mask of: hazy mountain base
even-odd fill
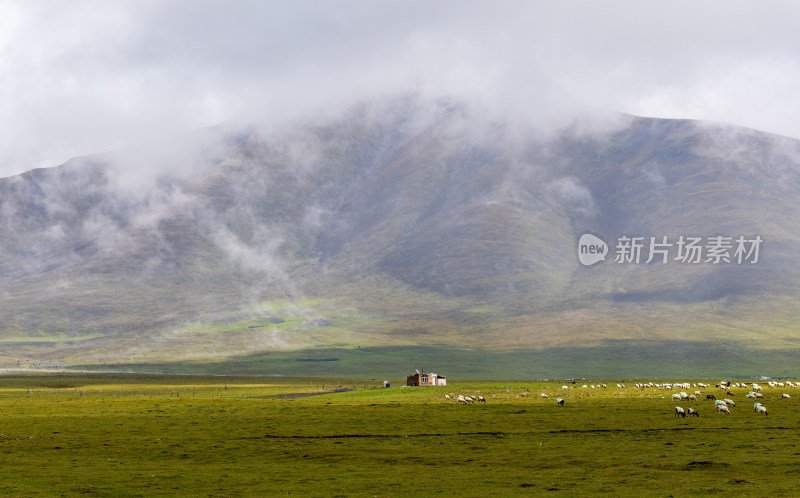
[[[699,305],[674,304],[657,310],[632,302],[567,312],[552,312],[510,317],[481,306],[443,312],[429,302],[412,313],[361,316],[357,311],[334,307],[332,302],[307,301],[283,308],[273,301],[263,318],[208,326],[192,325],[168,334],[152,334],[144,344],[141,335],[106,337],[71,343],[14,343],[17,361],[21,352],[27,352],[31,359],[16,366],[70,368],[111,371],[338,377],[401,378],[417,368],[460,379],[526,379],[591,377],[634,378],[796,376],[796,359],[800,351],[791,320],[771,319],[741,303],[737,310],[733,299]],[[793,302],[772,299],[775,307],[791,315]],[[309,320],[313,310],[327,318]]]

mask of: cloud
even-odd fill
[[[411,91],[484,101],[492,109],[546,125],[583,106],[643,115],[725,121],[800,138],[798,83],[800,74],[795,47],[800,46],[795,23],[800,7],[790,2],[673,2],[656,5],[620,0],[602,3],[505,1],[375,2],[365,0],[273,2],[238,0],[233,2],[129,0],[118,1],[29,2],[11,1],[0,2],[0,139],[0,176],[65,162],[69,157],[129,147],[235,118],[278,122],[322,107],[337,108],[355,99]]]
[[[560,200],[564,202],[568,207],[585,216],[592,216],[596,214],[596,208],[594,200],[590,190],[581,183],[579,179],[573,176],[563,177],[548,183],[546,187],[550,190],[556,193]]]

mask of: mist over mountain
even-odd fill
[[[511,118],[460,101],[403,97],[359,103],[336,114],[284,123],[281,127],[228,124],[185,137],[130,150],[76,158],[59,167],[35,170],[0,180],[0,338],[5,344],[0,360],[5,365],[64,365],[215,358],[312,347],[448,346],[505,351],[616,345],[701,344],[712,355],[734,349],[757,355],[796,351],[797,246],[800,222],[800,141],[723,124],[594,113],[547,130],[518,116]],[[583,267],[578,260],[578,240],[583,233],[593,233],[610,246],[605,262]],[[640,263],[614,261],[620,237],[643,237]],[[693,263],[677,260],[680,238],[699,237],[706,246],[701,261]],[[737,238],[762,240],[756,261],[736,262],[735,251]],[[707,262],[709,238],[730,237],[729,261]],[[650,237],[667,237],[669,256],[647,262]]]

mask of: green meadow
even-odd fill
[[[557,496],[694,496],[702,495],[794,496],[800,472],[800,389],[764,389],[769,416],[756,415],[744,388],[732,389],[733,397],[711,386],[696,402],[675,402],[670,399],[673,389],[617,387],[618,381],[582,381],[563,390],[564,381],[458,381],[444,387],[415,388],[382,386],[382,380],[79,373],[5,374],[0,379],[0,493],[4,496],[68,496],[89,494],[100,496],[433,496],[540,495]],[[730,415],[717,415],[705,394],[735,399]],[[675,418],[673,408],[677,405],[698,410],[700,418]],[[459,394],[485,397],[486,402],[463,405],[452,399]],[[557,396],[565,400],[564,406],[556,405]]]

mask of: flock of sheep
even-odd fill
[[[756,383],[730,383],[726,381],[722,381],[715,386],[721,389],[725,389],[729,397],[734,395],[729,389],[732,387],[747,388],[751,389],[745,398],[754,399],[764,399],[762,386]],[[730,407],[735,407],[736,403],[728,397],[717,401],[714,395],[708,394],[705,399],[714,401],[715,410],[717,414],[730,414]],[[675,406],[674,411],[675,417],[695,416],[699,417],[699,413],[692,408],[689,408],[687,413],[681,406]],[[703,393],[700,391],[695,391],[694,395],[690,395],[683,391],[672,395],[672,400],[696,400],[696,396]],[[800,383],[792,383],[791,381],[781,382],[768,381],[768,387],[773,388],[800,387]],[[753,406],[755,414],[768,416],[768,411],[765,405],[760,402],[755,402]],[[791,398],[790,394],[786,393],[782,393],[781,398]],[[705,384],[699,384],[699,386],[706,387],[711,387]]]
[[[697,401],[699,396],[703,395],[703,390],[695,390],[690,394],[684,390],[711,388],[711,384],[699,383],[648,383],[635,383],[635,389],[644,390],[650,388],[668,390],[682,389],[677,393],[673,393],[670,399],[680,401]],[[724,390],[728,396],[734,397],[734,393],[729,390],[733,388],[749,388],[750,390],[746,397],[752,399],[763,399],[763,387],[756,383],[731,383],[727,381],[721,381],[714,387]],[[717,414],[730,414],[730,407],[735,407],[736,403],[728,397],[719,400],[712,394],[706,394],[704,399],[714,401],[715,410]],[[487,402],[483,396],[475,395],[470,396],[450,394],[444,396],[447,400],[454,399],[457,403],[466,405],[476,402]],[[700,417],[699,411],[692,407],[686,409],[676,405],[673,411],[675,417]],[[782,388],[800,388],[800,382],[794,383],[790,381],[780,382],[769,381],[768,385],[771,389]],[[755,414],[768,416],[767,407],[757,400],[753,407]],[[607,384],[584,384],[580,387],[586,389],[607,389]],[[564,398],[558,397],[555,402],[559,406],[564,406],[565,402]],[[538,395],[543,399],[549,399],[549,394],[543,392]],[[566,391],[574,388],[568,385],[562,385],[560,389]],[[626,384],[619,383],[615,386],[619,389],[626,389]],[[530,388],[526,391],[518,395],[524,397],[529,396]],[[791,398],[789,393],[782,393],[781,398]]]

